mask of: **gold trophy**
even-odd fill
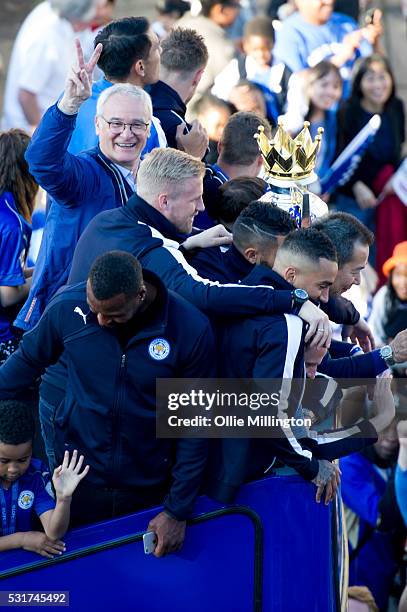
[[[259,126],[258,131],[255,135],[263,160],[265,173],[265,180],[270,184],[270,190],[260,199],[286,210],[295,219],[299,227],[308,227],[314,219],[328,213],[328,209],[326,203],[313,193],[307,190],[306,186],[316,181],[317,176],[314,170],[322,138],[323,128],[318,128],[318,134],[313,142],[309,130],[309,122],[304,122],[304,126],[300,133],[293,139],[284,128],[282,118],[279,118],[277,129],[271,141],[265,136],[263,126]]]

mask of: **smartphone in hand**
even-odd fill
[[[149,554],[153,553],[157,544],[157,537],[155,533],[151,531],[150,531],[143,534],[144,553]]]

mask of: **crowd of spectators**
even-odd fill
[[[272,466],[286,465],[315,486],[316,502],[329,503],[342,494],[348,526],[352,596],[385,612],[402,562],[407,526],[406,393],[407,359],[407,210],[392,180],[402,161],[405,117],[392,69],[382,47],[382,12],[365,2],[322,0],[270,1],[266,11],[244,0],[159,1],[154,23],[141,16],[114,20],[115,0],[44,0],[27,16],[16,38],[8,70],[0,139],[0,500],[2,515],[0,550],[22,548],[50,557],[64,553],[63,537],[68,528],[110,518],[162,503],[163,508],[146,527],[157,534],[156,557],[176,550],[183,544],[187,519],[200,492],[222,503],[232,503],[242,483],[269,474]],[[301,380],[303,384],[285,391],[285,406],[272,414],[311,415],[312,428],[283,427],[268,440],[226,439],[209,444],[199,438],[162,439],[155,437],[156,378],[215,378]],[[329,212],[307,227],[268,199],[270,187],[255,134],[259,127],[270,142],[282,117],[286,142],[308,123],[312,140],[324,130],[310,193],[319,193]],[[360,161],[326,194],[321,187],[336,161],[376,114],[382,121],[363,148]],[[37,254],[28,256],[33,228],[43,236]],[[353,379],[371,379],[369,388],[350,389]],[[31,508],[40,520],[35,531],[30,521]],[[44,215],[44,227],[37,229],[35,215]],[[33,444],[41,456],[32,458]]]

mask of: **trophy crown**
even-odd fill
[[[323,128],[318,128],[318,134],[313,141],[309,131],[309,121],[304,121],[303,128],[297,136],[293,139],[290,135],[284,128],[282,118],[279,118],[277,130],[270,141],[264,133],[264,127],[259,125],[258,132],[253,136],[257,141],[263,160],[266,172],[273,179],[294,181],[309,178],[312,174],[315,167],[317,154],[320,148],[322,138]]]

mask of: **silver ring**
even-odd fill
[[[317,331],[325,331],[324,328],[317,328]]]

